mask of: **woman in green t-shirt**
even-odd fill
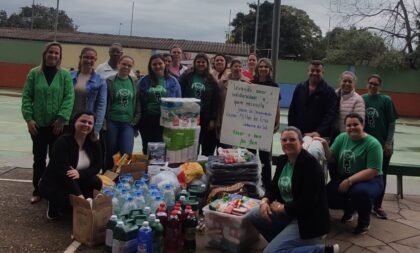
[[[149,142],[163,142],[163,128],[160,124],[161,109],[160,111],[161,98],[166,97],[181,97],[181,89],[178,80],[168,72],[168,66],[166,66],[164,57],[159,54],[151,55],[148,65],[148,74],[138,82],[138,88],[140,92],[140,97],[142,113],[141,119],[139,123],[139,128],[142,140],[142,145],[143,153],[146,154],[147,148]]]
[[[329,207],[333,209],[344,209],[344,214],[341,220],[344,224],[352,220],[354,211],[358,211],[358,224],[353,232],[356,234],[363,234],[368,231],[370,223],[370,213],[372,209],[372,203],[373,199],[377,198],[383,189],[382,170],[382,148],[379,142],[372,136],[364,132],[363,118],[358,113],[350,113],[344,119],[346,130],[337,137],[331,147],[329,147],[327,141],[321,138],[313,138],[320,140],[323,145],[328,161],[336,163],[336,168],[335,175],[327,185],[327,194]]]
[[[106,118],[106,134],[107,138],[106,149],[106,169],[112,169],[113,165],[113,161],[112,156],[117,153],[132,155],[134,143],[134,136],[137,131],[136,127],[140,117],[140,104],[139,93],[134,81],[130,75],[131,70],[134,65],[134,60],[131,56],[124,55],[119,59],[118,66],[118,73],[115,75],[107,78],[107,110],[105,118]]]

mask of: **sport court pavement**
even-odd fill
[[[32,175],[31,167],[32,159],[30,138],[20,112],[20,91],[0,89],[0,215],[1,219],[0,232],[0,252],[62,252],[88,252],[102,252],[102,247],[91,248],[80,246],[71,239],[72,224],[70,219],[53,222],[48,221],[45,216],[46,204],[45,200],[35,205],[28,204],[32,189],[31,179]],[[384,203],[384,207],[389,216],[389,220],[380,220],[373,216],[371,220],[371,228],[367,235],[355,236],[351,233],[355,222],[343,226],[339,221],[342,212],[331,211],[332,219],[332,230],[325,241],[330,244],[339,243],[341,252],[379,252],[383,253],[394,252],[420,252],[420,178],[404,177],[404,200],[396,197],[395,176],[388,176],[387,194]],[[415,164],[420,164],[420,159],[418,155],[420,148],[420,120],[403,118],[397,121],[396,145],[392,162]],[[205,248],[204,242],[205,236],[199,234],[197,238],[198,242],[197,252],[222,252],[219,250]],[[267,243],[262,238],[251,247],[250,252],[261,252]],[[281,153],[277,134],[274,138],[274,154]],[[287,110],[282,110],[282,123],[286,122]],[[136,140],[135,150],[140,151],[140,141]]]

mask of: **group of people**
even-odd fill
[[[275,174],[270,188],[262,199],[259,208],[253,210],[249,219],[269,243],[264,252],[339,252],[339,245],[324,245],[322,240],[329,230],[329,208],[343,210],[342,223],[352,222],[354,213],[358,214],[357,225],[354,230],[354,235],[365,234],[369,229],[371,212],[381,219],[387,219],[386,214],[382,206],[386,183],[386,176],[393,148],[393,138],[395,130],[395,122],[398,117],[393,103],[390,97],[380,93],[382,82],[380,75],[370,75],[367,81],[367,93],[361,96],[354,91],[357,79],[353,72],[346,71],[341,74],[339,87],[335,90],[323,80],[324,67],[321,61],[312,61],[308,68],[308,80],[296,86],[289,110],[288,125],[281,133],[281,144],[284,154],[279,157]],[[325,185],[325,176],[319,162],[303,148],[303,136],[309,136],[321,143],[326,155],[331,180]]]
[[[34,190],[30,203],[36,203],[43,197],[50,201],[46,217],[54,218],[69,207],[68,195],[73,194],[80,197],[91,197],[93,189],[101,189],[101,183],[95,174],[113,167],[112,155],[118,152],[132,155],[135,137],[140,132],[144,154],[148,143],[162,141],[163,128],[159,125],[160,111],[160,98],[165,97],[178,97],[197,98],[201,100],[200,124],[201,128],[199,139],[202,155],[214,155],[216,147],[228,147],[219,141],[228,81],[235,80],[251,84],[278,87],[272,78],[273,69],[270,60],[253,54],[248,55],[248,69],[244,71],[240,60],[217,54],[210,59],[205,53],[196,54],[190,69],[181,64],[182,49],[178,46],[171,47],[169,54],[151,56],[148,63],[148,73],[138,81],[133,71],[134,59],[124,54],[122,45],[114,42],[109,49],[109,60],[94,68],[97,58],[97,51],[91,47],[84,47],[80,53],[78,69],[70,72],[60,67],[62,56],[62,47],[58,42],[47,43],[42,55],[41,64],[29,72],[22,96],[22,112],[33,142],[34,168],[33,179]],[[283,249],[303,247],[300,252],[320,252],[336,248],[314,243],[329,231],[329,217],[328,208],[344,209],[343,222],[352,220],[354,212],[358,212],[358,223],[355,234],[365,233],[369,227],[371,210],[380,218],[387,218],[381,206],[386,182],[386,173],[392,153],[394,131],[397,114],[390,97],[380,93],[382,79],[377,75],[369,76],[367,87],[368,93],[361,96],[354,91],[357,79],[353,72],[346,71],[341,74],[339,87],[335,90],[323,79],[324,65],[319,61],[312,61],[308,68],[308,79],[296,86],[288,113],[288,127],[281,132],[281,143],[284,154],[280,157],[273,180],[271,173],[271,152],[258,151],[262,165],[262,181],[266,192],[259,209],[252,214],[252,221],[270,243],[265,251],[274,252]],[[324,173],[318,162],[302,148],[302,140],[305,135],[321,142],[329,163],[331,181],[325,186]],[[274,132],[278,131],[280,124],[280,114],[278,109],[275,120]],[[48,167],[46,161],[47,153],[49,157]],[[266,226],[275,222],[276,226]]]
[[[252,74],[252,81],[243,75],[242,62],[236,59],[231,60],[223,54],[217,54],[211,60],[204,52],[196,55],[190,68],[181,64],[182,50],[179,46],[172,47],[169,54],[156,54],[151,56],[148,63],[148,73],[139,80],[133,70],[135,62],[133,58],[124,54],[122,45],[118,43],[112,44],[109,49],[109,60],[95,67],[97,52],[93,47],[84,47],[80,52],[78,68],[69,72],[61,67],[62,47],[59,42],[50,42],[45,47],[40,65],[30,70],[23,90],[21,110],[33,143],[33,183],[34,189],[30,203],[35,203],[45,197],[49,202],[47,217],[54,218],[69,208],[68,194],[73,194],[82,197],[91,197],[93,190],[102,188],[100,181],[95,175],[101,171],[110,170],[113,166],[113,155],[117,153],[132,155],[135,137],[140,133],[142,141],[143,153],[147,153],[148,142],[162,142],[163,129],[160,125],[160,98],[165,97],[176,97],[197,98],[201,100],[200,124],[201,128],[199,139],[201,154],[208,156],[214,154],[217,146],[227,146],[219,141],[228,80],[239,80],[245,82],[278,87],[271,78],[272,70],[270,61],[265,58],[252,62],[250,66],[260,70]],[[269,186],[271,179],[271,170],[269,152],[260,151],[260,156],[265,159],[263,176],[265,185]],[[279,112],[276,118],[276,130],[279,125]],[[47,153],[50,161],[47,166]]]

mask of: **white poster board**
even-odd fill
[[[224,110],[221,132],[221,143],[247,148],[258,149],[265,151],[271,151],[272,142],[276,113],[278,106],[279,92],[279,88],[247,83],[238,81],[229,81],[228,86]]]

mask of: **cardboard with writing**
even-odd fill
[[[105,240],[106,225],[112,213],[112,198],[104,195],[97,191],[95,191],[93,200],[92,201],[92,205],[86,200],[73,195],[70,196],[73,204],[73,233],[74,239],[87,246],[93,246],[103,244]]]
[[[221,134],[221,143],[247,148],[258,149],[265,151],[270,151],[272,146],[272,141],[276,114],[279,101],[279,88],[260,85],[254,85],[238,81],[229,81],[228,86],[224,110]]]

